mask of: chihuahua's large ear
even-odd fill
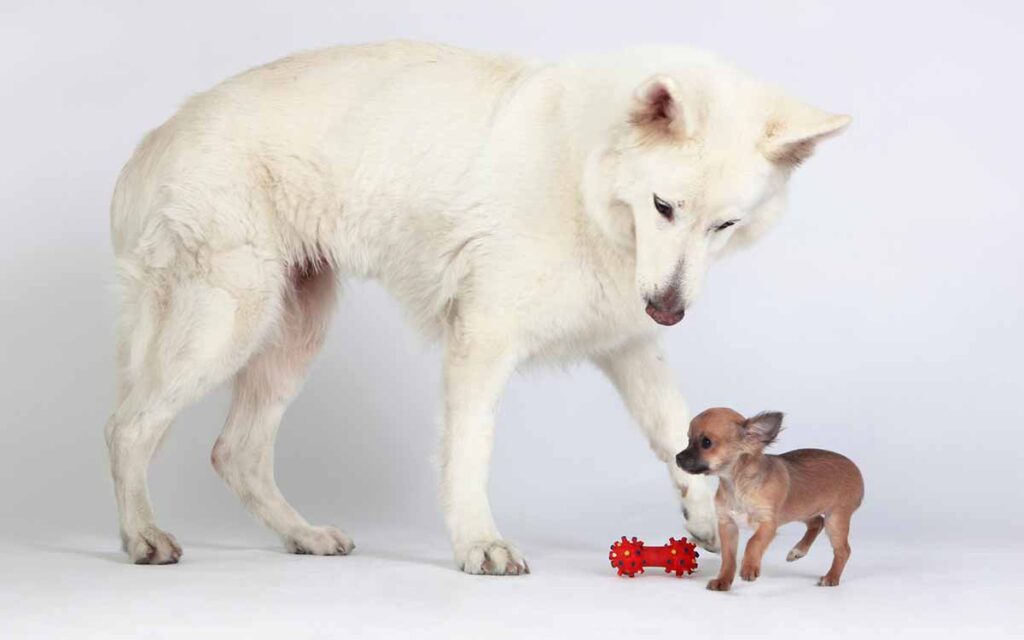
[[[762,412],[754,416],[745,420],[743,426],[746,437],[753,439],[762,446],[767,447],[773,443],[781,430],[784,414],[780,412]]]
[[[761,147],[764,154],[768,159],[785,168],[794,168],[812,155],[818,143],[842,132],[853,119],[847,115],[831,114],[809,106],[789,101],[784,107],[780,107],[767,123],[764,137]]]
[[[688,137],[687,122],[683,112],[680,93],[677,83],[671,77],[659,74],[648,79],[635,90],[629,120],[635,126],[648,132]]]

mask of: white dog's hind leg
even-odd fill
[[[107,422],[106,434],[120,522],[120,529],[123,547],[135,564],[172,564],[179,560],[182,550],[172,535],[157,528],[147,488],[147,471],[150,460],[170,425],[178,408],[164,401],[139,403],[140,395],[130,394]]]
[[[330,311],[334,306],[336,281],[330,269],[315,271],[297,270],[293,274],[277,332],[270,335],[261,350],[257,352],[236,377],[232,407],[225,426],[213,449],[211,459],[215,469],[250,511],[281,537],[287,549],[293,553],[323,555],[345,555],[354,547],[350,538],[337,528],[311,525],[290,505],[277,487],[274,476],[274,442],[282,416],[288,404],[300,389],[310,362],[322,346]]]
[[[276,305],[256,300],[245,300],[248,321],[242,325],[237,320],[241,300],[223,288],[212,286],[203,280],[191,280],[168,285],[160,278],[133,283],[138,289],[134,304],[127,305],[123,328],[121,355],[122,398],[106,427],[106,437],[119,512],[121,534],[125,549],[136,564],[170,564],[178,561],[181,551],[174,538],[157,527],[147,489],[147,471],[151,458],[178,411],[233,374],[245,359],[254,330],[260,323],[255,317],[272,313]]]
[[[467,337],[468,332],[456,332],[448,336],[444,366],[445,402],[441,467],[442,498],[445,517],[457,564],[462,571],[474,574],[513,575],[528,572],[526,561],[513,546],[502,539],[493,519],[487,495],[488,470],[493,444],[495,411],[502,391],[515,366],[515,361],[500,341],[490,342],[479,336]]]
[[[651,447],[659,459],[667,464],[671,477],[680,491],[688,531],[705,549],[718,551],[717,521],[714,504],[714,490],[707,476],[696,476],[685,473],[675,463],[675,455],[686,447],[690,416],[672,371],[655,341],[651,339],[630,343],[613,352],[595,358],[595,363],[602,369],[617,388],[630,412],[648,438]]]
[[[147,467],[176,413],[234,374],[244,364],[277,316],[283,275],[270,255],[249,242],[216,251],[204,251],[200,269],[193,258],[198,252],[177,250],[183,237],[155,224],[151,237],[133,255],[120,259],[124,292],[118,350],[120,385],[119,404],[107,424],[106,435],[124,545],[133,562],[141,564],[168,564],[176,562],[182,553],[173,537],[157,528],[147,489]]]

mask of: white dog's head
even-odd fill
[[[829,114],[797,102],[730,69],[714,67],[681,74],[656,74],[637,87],[612,134],[611,143],[598,149],[589,157],[584,187],[587,210],[611,240],[635,254],[637,287],[648,314],[661,325],[677,324],[698,294],[710,262],[726,250],[753,240],[777,218],[785,203],[787,181],[792,170],[811,154],[818,142],[841,131],[850,121],[849,116]]]

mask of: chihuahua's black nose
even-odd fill
[[[681,468],[686,469],[686,466],[690,459],[688,454],[688,450],[683,450],[678,453],[675,458],[676,464]]]
[[[680,452],[675,458],[677,466],[688,473],[696,475],[708,473],[709,467],[700,460],[698,455],[688,447],[688,448]]]

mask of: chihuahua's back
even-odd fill
[[[789,491],[783,507],[783,521],[805,521],[815,516],[829,514],[835,511],[851,513],[860,506],[864,495],[863,477],[857,466],[848,458],[835,452],[818,449],[798,449],[778,455],[769,456],[783,463],[789,476]]]

